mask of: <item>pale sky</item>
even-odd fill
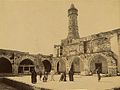
[[[49,54],[53,53],[54,49],[54,44],[60,44],[61,39],[65,39],[67,37],[68,27],[68,15],[67,11],[70,7],[71,3],[73,3],[78,10],[78,21],[79,31],[80,37],[82,37],[101,32],[109,31],[115,29],[120,28],[120,0],[0,0],[0,49],[5,49],[16,50],[24,52],[28,52],[36,54],[37,53],[45,54]]]

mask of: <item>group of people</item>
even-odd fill
[[[36,72],[34,68],[31,72],[31,83],[35,84],[36,82],[37,84],[37,74],[39,74],[40,81],[43,80],[43,82],[47,82],[48,78],[48,75],[49,73],[45,71],[44,73],[40,71],[37,73]],[[54,81],[54,71],[52,69],[50,73],[51,75],[51,81]],[[42,77],[43,77],[43,78],[42,79]]]
[[[41,71],[38,73],[40,77],[40,81],[43,80],[43,82],[47,82],[48,78],[48,75],[49,73],[45,71],[43,74]],[[37,81],[37,74],[34,68],[31,72],[31,81],[34,85]],[[69,78],[69,81],[74,81],[74,73],[71,69],[68,74]],[[67,81],[66,78],[66,72],[65,72],[61,73],[61,75],[59,81]],[[100,76],[101,71],[99,67],[96,69],[96,71],[98,78],[98,83],[101,79],[101,74]],[[55,73],[54,70],[51,70],[50,74],[51,76],[51,81],[55,81],[54,78]],[[43,75],[43,79],[42,77]]]
[[[74,72],[70,70],[68,74],[69,76],[69,81],[74,81],[74,76],[73,78]],[[62,72],[64,73],[61,73],[61,76],[59,81],[67,81],[66,78],[66,72]]]
[[[44,73],[40,71],[41,72],[37,73],[36,72],[34,68],[31,72],[31,81],[34,85],[37,81],[37,74],[39,74],[40,81],[47,82],[48,78],[48,75],[49,73],[45,71]],[[59,81],[67,81],[66,78],[66,72],[65,72],[61,73],[61,75]],[[74,75],[73,71],[69,71],[69,81],[74,81],[73,75]],[[51,79],[49,80],[54,81],[55,81],[54,78],[55,73],[54,70],[51,70],[50,75],[51,75]]]

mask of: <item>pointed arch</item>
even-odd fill
[[[52,67],[51,62],[48,60],[43,60],[42,62],[44,66],[44,71],[49,72],[51,71]]]
[[[64,61],[65,60],[59,60],[57,63],[57,72],[59,73],[67,71],[66,70],[66,65]]]
[[[95,70],[99,67],[101,71],[101,73],[108,73],[108,64],[107,60],[104,56],[100,55],[95,55],[90,61],[89,63],[90,71],[94,73],[96,73]]]
[[[82,61],[82,59],[81,61],[79,57],[73,57],[70,63],[70,67],[71,65],[70,70],[71,70],[76,73],[80,73],[82,70],[83,72],[84,64]]]

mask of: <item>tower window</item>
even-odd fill
[[[57,49],[57,57],[59,57],[59,49]]]
[[[62,54],[63,48],[64,47],[60,46],[60,57]]]
[[[69,45],[69,40],[67,42]]]
[[[72,39],[70,39],[70,43],[72,43]]]
[[[60,49],[63,49],[62,45],[61,47],[60,45]]]
[[[84,53],[87,53],[87,42],[85,40],[84,45]]]

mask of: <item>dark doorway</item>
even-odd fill
[[[75,73],[80,73],[80,62],[79,58],[75,58],[72,63],[71,66],[70,70]]]
[[[51,70],[51,64],[48,60],[44,60],[43,62],[42,60],[44,67],[44,68],[46,72],[50,72]]]
[[[34,64],[30,59],[27,59],[23,60],[20,64],[18,69],[18,73],[31,74],[29,73],[33,70],[31,69],[34,69]]]
[[[57,70],[58,74],[62,73],[66,71],[66,66],[64,61],[62,60],[60,60],[57,64]]]
[[[1,58],[0,59],[0,73],[12,73],[12,66],[9,60],[3,57]]]
[[[100,72],[102,73],[102,63],[95,63],[95,69],[100,68]]]

